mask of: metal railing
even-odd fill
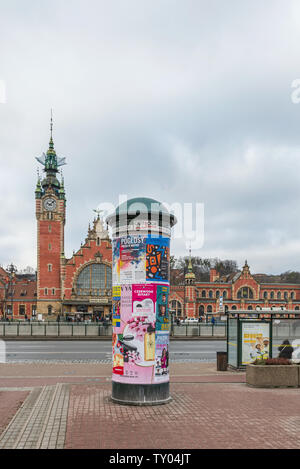
[[[76,337],[107,337],[112,336],[113,329],[111,323],[106,324],[93,322],[91,323],[51,322],[35,322],[0,322],[0,337]],[[187,325],[176,325],[172,324],[171,329],[171,336],[176,338],[187,337],[215,337],[226,338],[226,324],[205,324]]]

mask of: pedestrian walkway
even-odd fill
[[[51,448],[143,449],[260,448],[300,448],[300,406],[298,389],[255,389],[245,386],[245,374],[241,372],[217,372],[215,363],[174,363],[171,368],[171,393],[173,400],[168,405],[149,407],[121,406],[110,401],[111,385],[110,365],[72,363],[55,365],[27,364],[0,364],[0,414],[4,423],[0,430],[0,448]]]

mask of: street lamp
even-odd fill
[[[6,289],[7,293],[7,301],[9,295],[11,299],[11,304],[12,316],[13,318],[13,297],[12,282],[14,274],[17,272],[17,267],[12,263],[7,267],[6,271],[8,272],[9,276],[9,287]],[[7,318],[7,303],[6,301],[5,316],[5,321]]]

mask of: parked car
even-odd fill
[[[198,324],[198,319],[196,318],[188,318],[186,319],[181,321],[181,324]]]

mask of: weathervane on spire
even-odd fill
[[[92,210],[98,215],[98,219],[100,219],[100,215],[103,211],[104,210],[94,209]]]
[[[53,111],[51,108],[50,130],[50,139],[49,148],[46,155],[44,152],[41,157],[37,157],[36,160],[44,166],[46,172],[48,169],[57,171],[57,168],[66,165],[66,158],[57,158],[56,153],[54,149],[53,138]]]

